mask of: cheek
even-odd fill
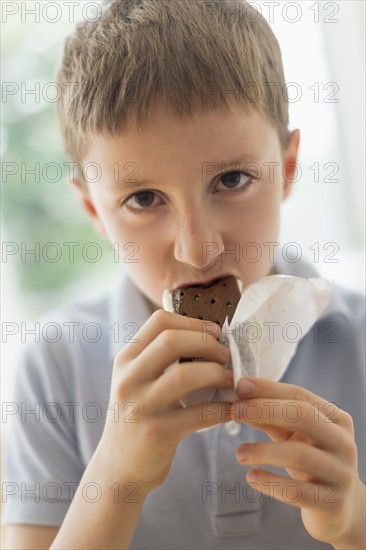
[[[265,182],[259,192],[254,194],[250,199],[233,205],[225,219],[226,235],[232,239],[234,235],[243,242],[259,242],[277,235],[280,219],[281,197],[279,186],[273,183]]]
[[[119,243],[120,254],[120,258],[123,258],[124,267],[136,278],[136,282],[143,281],[142,288],[150,289],[151,282],[156,276],[157,272],[162,271],[163,261],[166,255],[167,246],[164,240],[164,233],[158,225],[153,223],[139,226],[124,222],[116,215],[113,220],[109,224],[109,237],[111,241]],[[159,281],[164,273],[158,275]]]
[[[269,274],[276,251],[276,244],[279,240],[280,222],[281,194],[280,186],[267,181],[249,200],[245,201],[236,207],[232,208],[231,215],[227,217],[225,224],[227,230],[225,236],[226,245],[228,250],[235,250],[235,256],[231,255],[230,259],[239,269],[244,284],[248,285]]]

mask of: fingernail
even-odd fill
[[[238,388],[238,393],[240,397],[247,397],[251,396],[254,392],[255,388],[255,384],[251,381],[244,378],[239,381]]]
[[[242,444],[238,449],[238,456],[239,460],[245,460],[248,458],[249,452],[249,445],[247,444]]]
[[[221,330],[221,328],[219,324],[215,323],[208,323],[207,321],[207,327],[212,326],[213,326],[215,333],[220,334]]]
[[[254,470],[250,470],[247,474],[247,480],[250,482],[255,482],[257,479],[257,472]]]

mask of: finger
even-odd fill
[[[146,347],[135,361],[133,367],[130,377],[136,381],[150,381],[155,380],[164,373],[165,369],[176,361],[182,356],[187,357],[202,357],[208,361],[226,364],[229,359],[230,355],[227,347],[220,343],[210,335],[196,331],[172,329],[167,329],[157,335],[157,337]]]
[[[123,356],[124,360],[131,360],[139,355],[163,330],[170,329],[174,329],[187,330],[201,332],[203,340],[209,335],[218,339],[221,331],[220,326],[215,323],[192,318],[165,311],[161,309],[154,312],[133,338],[133,342],[127,344],[120,352]]]
[[[238,395],[242,399],[267,397],[271,399],[284,399],[296,401],[304,401],[311,404],[313,408],[315,421],[319,418],[319,414],[322,413],[332,422],[340,425],[344,427],[354,435],[352,418],[349,414],[338,407],[335,403],[331,403],[303,387],[291,384],[271,381],[263,378],[250,377],[246,377],[240,380],[236,388]],[[250,381],[253,386],[252,392],[244,393],[242,390],[242,384],[246,381]]]
[[[166,414],[162,414],[158,416],[159,420],[159,428],[162,434],[170,438],[175,434],[180,439],[185,436],[190,434],[198,430],[212,427],[218,424],[228,422],[229,420],[227,412],[231,405],[229,402],[206,402],[194,406],[173,410]]]
[[[255,427],[260,430],[267,434],[272,440],[277,441],[285,441],[289,439],[294,433],[294,431],[292,430],[280,428],[275,426],[266,424],[258,423]]]
[[[229,388],[233,388],[233,383],[232,372],[215,362],[183,362],[173,369],[167,371],[152,384],[151,384],[146,397],[149,401],[149,405],[153,407],[153,410],[160,411],[167,410],[179,399],[189,392],[202,388],[210,386]]]
[[[233,403],[232,412],[233,420],[250,424],[254,426],[262,424],[272,425],[293,432],[297,431],[313,440],[319,448],[331,451],[341,455],[348,451],[351,439],[348,433],[337,424],[330,422],[326,416],[319,412],[319,417],[314,419],[314,411],[311,404],[306,402],[267,399],[255,399],[248,401],[238,401]]]
[[[274,498],[283,502],[299,508],[318,508],[322,505],[329,506],[329,503],[336,504],[340,502],[339,493],[340,489],[337,483],[331,482],[321,484],[301,481],[274,474],[266,470],[258,469],[253,469],[248,472],[246,476],[247,481],[252,487],[273,499]]]
[[[237,449],[236,456],[238,461],[243,464],[270,465],[288,469],[292,469],[309,475],[313,478],[323,482],[340,482],[344,476],[345,468],[334,456],[319,449],[301,442],[260,442],[256,443],[244,444]]]

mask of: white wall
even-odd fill
[[[277,36],[282,50],[286,81],[295,83],[302,94],[298,101],[290,103],[290,124],[292,129],[300,128],[302,138],[299,156],[302,176],[295,186],[293,194],[283,205],[281,239],[282,244],[294,241],[300,244],[304,255],[315,261],[315,250],[319,250],[318,270],[324,275],[341,284],[365,291],[364,251],[365,243],[364,205],[365,205],[365,57],[364,51],[365,31],[365,3],[361,1],[319,2],[302,0],[295,2],[249,2],[260,8]],[[315,166],[319,166],[319,182],[315,181]],[[288,88],[295,98],[296,86]]]

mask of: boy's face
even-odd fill
[[[87,170],[89,193],[81,190],[81,196],[85,207],[100,231],[113,243],[119,243],[119,256],[137,286],[155,309],[162,307],[161,297],[164,289],[209,281],[224,275],[231,274],[240,279],[245,286],[271,273],[273,254],[270,243],[277,243],[279,234],[281,201],[289,194],[299,141],[299,131],[292,132],[286,153],[282,155],[277,132],[265,118],[253,111],[249,115],[240,111],[234,116],[224,112],[213,112],[181,120],[175,118],[161,106],[155,105],[149,123],[142,133],[123,129],[122,137],[96,136],[83,163],[98,163],[102,174],[99,181],[91,182],[93,171],[90,166]],[[150,180],[141,183],[135,180]]]

